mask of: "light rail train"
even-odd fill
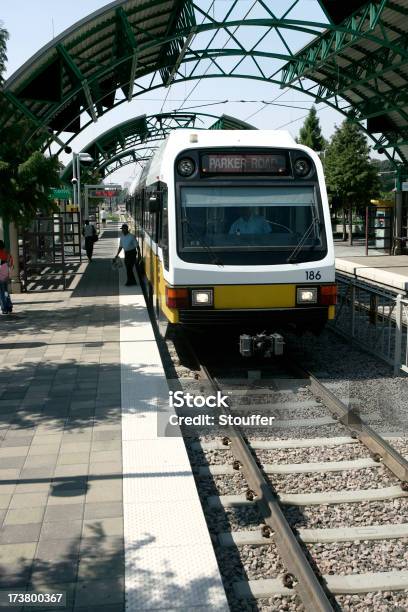
[[[243,332],[267,330],[271,332],[290,326],[301,333],[307,330],[319,332],[334,315],[336,296],[334,252],[330,216],[322,165],[318,156],[314,151],[295,142],[288,132],[263,130],[183,130],[170,134],[145,168],[128,200],[128,212],[133,220],[142,255],[144,273],[150,299],[162,330],[169,324],[198,328],[231,326]]]

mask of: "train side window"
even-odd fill
[[[160,217],[159,240],[159,245],[162,249],[163,255],[163,263],[166,270],[170,269],[169,268],[169,242],[168,219],[168,189],[165,183],[160,183],[161,201],[161,213]]]

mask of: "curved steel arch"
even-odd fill
[[[256,129],[255,127],[239,119],[225,115],[220,116],[206,113],[169,112],[171,113],[159,113],[151,116],[141,115],[118,124],[97,137],[80,152],[89,154],[94,161],[89,166],[98,171],[105,177],[125,165],[145,161],[150,158],[155,148],[155,144],[164,139],[172,130],[192,127],[196,129]],[[72,174],[72,162],[66,166],[61,175],[62,181],[68,181]]]
[[[169,0],[165,3],[158,0],[117,0],[72,27],[40,51],[5,83],[4,92],[10,113],[5,122],[13,121],[16,111],[32,121],[32,132],[49,129],[54,134],[47,138],[47,145],[57,138],[62,148],[87,126],[112,108],[139,95],[170,84],[200,78],[229,77],[253,79],[292,88],[312,96],[347,116],[351,113],[379,147],[385,145],[393,149],[387,153],[390,159],[397,161],[396,155],[407,164],[407,153],[398,139],[391,143],[388,135],[396,124],[408,132],[408,112],[406,96],[396,96],[391,87],[387,94],[386,114],[376,74],[339,92],[338,84],[327,77],[342,72],[342,62],[348,67],[347,50],[353,50],[355,63],[363,64],[366,57],[379,54],[397,56],[402,67],[408,66],[407,29],[400,16],[408,14],[408,0],[363,2],[354,0],[348,4],[353,14],[347,16],[345,8],[336,17],[338,22],[306,21],[294,18],[302,0],[288,1],[288,9],[277,16],[272,0],[257,0],[254,18],[245,18],[236,0],[216,9],[225,11],[214,16],[204,7],[204,0]],[[293,33],[300,33],[312,38],[305,50],[297,54],[289,40]],[[383,117],[388,130],[362,125],[374,117]],[[244,33],[255,28],[258,37],[255,43],[247,44]],[[393,59],[383,63],[382,70],[393,73]],[[320,0],[320,4],[330,16],[331,1]],[[317,69],[311,76],[304,68],[310,68],[311,61]],[[305,78],[312,81],[310,88],[302,83]],[[85,112],[91,118],[80,123]],[[271,62],[279,63],[272,69]],[[182,75],[181,65],[187,73]]]
[[[94,161],[87,166],[99,172],[104,176],[111,174],[124,165],[145,161],[150,158],[155,148],[154,144],[164,139],[173,130],[182,128],[207,129],[206,122],[212,122],[208,129],[243,129],[247,130],[256,128],[248,123],[227,115],[214,115],[207,113],[200,113],[174,112],[172,113],[158,113],[154,115],[140,115],[117,124],[90,142],[81,152],[89,154]],[[64,169],[61,176],[62,181],[68,181],[72,174],[72,161]],[[125,163],[124,158],[129,158]]]

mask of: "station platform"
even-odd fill
[[[0,318],[0,591],[66,592],[67,607],[55,609],[79,612],[229,610],[226,598],[182,437],[160,438],[157,429],[157,415],[167,400],[167,383],[140,287],[124,287],[124,269],[119,273],[111,269],[111,259],[117,249],[118,225],[109,224],[95,247],[94,261],[79,268],[76,281],[69,290],[13,295],[14,314]]]
[[[408,293],[408,255],[395,256],[383,255],[370,256],[358,255],[352,255],[347,257],[336,257],[336,271],[346,274],[370,284],[380,285],[393,291],[401,293],[404,295]]]

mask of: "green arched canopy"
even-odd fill
[[[248,4],[236,0],[214,3],[204,0],[116,0],[76,24],[54,39],[27,62],[5,82],[3,93],[7,100],[7,110],[0,123],[0,129],[22,115],[30,121],[27,139],[40,130],[46,135],[46,146],[56,140],[61,150],[86,127],[111,109],[133,98],[174,83],[197,79],[228,77],[254,79],[303,92],[358,122],[374,141],[376,147],[385,151],[389,158],[398,163],[408,164],[408,0],[387,0],[338,2],[333,0],[293,0],[277,3],[272,0],[257,0],[250,12]],[[305,14],[311,15],[309,20],[298,17]]]

